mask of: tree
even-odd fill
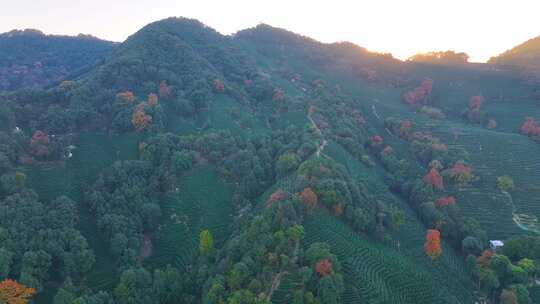
[[[423,179],[424,183],[433,187],[436,189],[443,189],[443,179],[442,177],[436,169],[432,168],[428,173]]]
[[[148,96],[147,102],[149,104],[147,105],[154,106],[158,104],[158,96],[154,93],[150,93]]]
[[[513,179],[509,176],[508,175],[504,175],[497,178],[497,187],[502,191],[509,191],[513,189],[514,187],[514,183]]]
[[[6,279],[0,283],[0,300],[4,300],[6,304],[24,304],[28,303],[30,299],[36,292],[33,288],[29,288],[15,281],[10,279]]]
[[[143,109],[136,109],[133,114],[132,117],[132,124],[136,130],[140,132],[145,130],[148,127],[152,120],[152,117],[146,114]]]
[[[481,253],[483,248],[482,243],[476,238],[472,236],[467,236],[462,242],[462,248],[463,252],[467,255],[475,255],[475,256]]]
[[[473,96],[472,95],[469,99],[469,103],[468,105],[470,110],[479,110],[483,104],[484,103],[484,99],[483,96],[477,95]]]
[[[213,238],[211,232],[207,229],[202,231],[201,232],[199,236],[199,245],[200,255],[202,256],[206,256],[212,253],[214,249],[214,243]]]
[[[279,158],[276,164],[276,170],[279,176],[283,176],[287,173],[297,168],[299,164],[300,161],[296,154],[291,152],[290,152],[282,154]]]
[[[523,258],[518,262],[518,266],[522,268],[525,272],[526,271],[529,276],[533,274],[534,273],[536,268],[535,263],[533,260],[527,258]]]
[[[409,105],[415,107],[419,107],[420,105],[425,103],[427,98],[431,93],[433,86],[434,81],[429,78],[425,78],[419,86],[416,87],[412,90],[405,92],[402,96],[402,100]]]
[[[213,82],[213,88],[214,92],[219,93],[223,93],[225,91],[225,87],[223,82],[221,80],[217,79],[216,78]]]
[[[284,91],[281,89],[279,88],[275,88],[272,95],[272,101],[277,102],[282,102],[284,99]]]
[[[468,62],[469,57],[466,53],[462,52],[457,52],[450,50],[446,51],[437,51],[417,54],[412,56],[407,59],[409,61],[426,63],[435,64],[440,64],[444,65],[449,64],[463,64]]]
[[[425,253],[433,260],[434,260],[439,257],[441,253],[440,238],[440,232],[437,230],[433,229],[429,229],[426,234],[426,240],[424,246]]]
[[[277,190],[271,194],[266,203],[267,203],[268,206],[270,206],[275,202],[283,200],[287,198],[288,196],[288,194],[280,189]]]
[[[332,271],[332,264],[328,259],[324,259],[319,261],[315,264],[315,271],[322,277],[323,277],[331,273]]]
[[[158,89],[159,96],[160,98],[167,99],[170,95],[170,90],[169,86],[168,86],[166,81],[161,81],[159,85],[159,91]]]
[[[43,131],[39,130],[36,130],[30,140],[30,153],[35,156],[38,157],[47,157],[49,154],[49,137],[47,133]]]
[[[311,210],[316,207],[318,200],[317,194],[310,188],[308,187],[303,190],[300,195],[300,200],[307,206],[309,210]]]
[[[524,122],[523,123],[520,128],[521,133],[528,136],[540,136],[540,126],[539,124],[534,118],[530,117],[526,117]]]
[[[375,136],[370,137],[370,140],[371,146],[379,146],[383,143],[383,139],[382,137],[378,135],[373,135]]]
[[[436,207],[440,207],[452,205],[455,203],[455,199],[453,196],[450,196],[446,197],[442,197],[436,200],[434,204]]]
[[[124,104],[132,103],[135,99],[135,98],[134,94],[130,91],[125,91],[117,94],[116,97],[117,101]]]
[[[500,297],[501,303],[502,304],[519,304],[516,296],[514,292],[510,290],[506,289],[504,289],[501,293]]]
[[[473,178],[472,169],[468,166],[461,162],[456,162],[453,167],[450,171],[450,177],[460,184],[466,184],[470,182]]]

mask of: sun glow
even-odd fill
[[[428,0],[318,1],[253,1],[235,0],[228,1],[128,0],[104,1],[32,0],[3,1],[0,22],[0,31],[4,32],[16,28],[36,28],[52,34],[69,34],[88,33],[108,40],[121,41],[147,23],[171,16],[181,16],[198,19],[226,35],[262,23],[287,29],[325,42],[350,41],[374,51],[392,53],[395,57],[403,59],[420,52],[451,50],[468,53],[473,61],[481,62],[514,46],[540,34],[540,19],[535,15],[540,9],[540,2],[533,0],[452,1]]]

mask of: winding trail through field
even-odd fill
[[[501,191],[509,200],[510,204],[512,208],[512,218],[518,227],[523,230],[540,234],[540,224],[535,216],[526,214],[517,213],[517,209],[515,205],[512,197],[510,193],[506,191],[502,190]]]

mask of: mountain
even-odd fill
[[[35,289],[37,303],[464,303],[503,298],[518,298],[520,302],[538,301],[539,287],[528,284],[540,259],[540,188],[539,104],[530,96],[533,89],[522,82],[519,73],[485,64],[446,64],[397,60],[347,42],[329,44],[264,24],[226,36],[193,19],[169,18],[149,24],[112,49],[108,55],[76,77],[45,89],[19,90],[3,94],[0,105],[0,239],[0,279],[8,278]],[[488,248],[494,239],[507,243],[495,253]]]
[[[10,91],[25,87],[27,88],[44,87],[57,83],[69,77],[74,77],[107,56],[116,45],[112,42],[101,40],[91,36],[79,35],[75,37],[65,36],[46,35],[37,30],[27,29],[25,30],[14,30],[0,35],[0,91]]]
[[[540,37],[536,37],[525,42],[497,56],[493,57],[489,59],[488,63],[492,64],[499,65],[514,67],[524,67],[533,66],[538,67],[540,64]]]

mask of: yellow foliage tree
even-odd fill
[[[0,283],[0,303],[13,304],[25,304],[29,302],[29,299],[37,292],[33,288],[29,288],[15,281],[10,279],[6,279]]]

